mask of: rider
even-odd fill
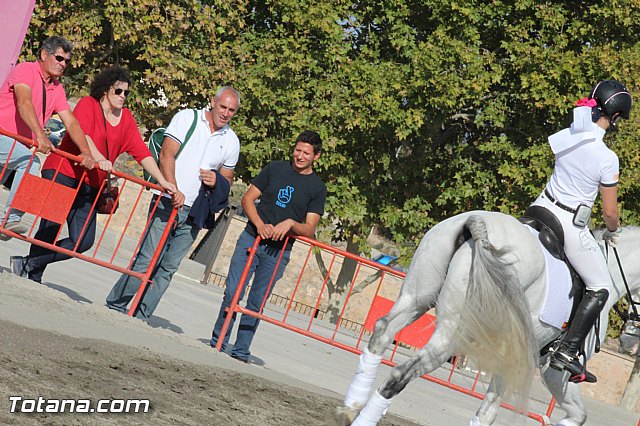
[[[592,207],[599,190],[602,197],[603,217],[607,228],[602,237],[614,246],[621,233],[617,199],[617,188],[619,173],[619,161],[617,155],[604,144],[603,139],[605,132],[615,130],[620,117],[628,120],[632,102],[630,92],[620,83],[613,80],[605,80],[596,84],[587,98],[579,100],[573,112],[574,120],[571,126],[549,137],[549,142],[555,155],[554,173],[542,193],[533,204],[544,207],[553,213],[562,224],[565,244],[565,253],[570,263],[583,280],[587,290],[575,313],[574,317],[558,348],[551,355],[550,366],[557,370],[568,370],[574,375],[581,375],[584,369],[578,360],[579,352],[585,339],[606,303],[612,283],[605,259],[588,227]]]

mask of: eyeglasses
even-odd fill
[[[69,58],[65,58],[64,56],[58,55],[54,55],[55,60],[60,63],[64,62],[66,66],[67,65],[71,62],[71,59]]]
[[[130,95],[130,90],[124,90],[120,88],[116,88],[115,90],[114,88],[114,94],[119,96],[120,95],[124,92],[124,97],[128,97],[129,93]]]

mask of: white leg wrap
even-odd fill
[[[556,423],[556,426],[579,426],[578,424],[570,419],[564,418],[566,419],[562,419],[560,422]]]
[[[374,383],[378,369],[382,360],[382,356],[372,355],[366,347],[360,357],[359,363],[354,377],[345,396],[344,403],[347,407],[358,409],[362,408],[366,403]]]
[[[352,424],[352,426],[375,426],[386,413],[391,403],[391,399],[386,399],[379,394],[376,390],[365,406]]]
[[[489,426],[485,424],[480,422],[479,418],[476,416],[474,416],[471,420],[470,422],[470,426]]]

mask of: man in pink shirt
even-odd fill
[[[72,46],[67,40],[61,37],[49,37],[43,43],[39,53],[39,61],[19,63],[10,73],[0,88],[0,128],[37,141],[39,151],[45,154],[56,150],[44,132],[45,124],[54,113],[58,114],[66,128],[73,142],[78,146],[82,160],[81,165],[89,169],[93,168],[94,162],[84,133],[72,112],[66,98],[66,94],[59,80],[70,61]],[[38,174],[40,167],[40,162],[36,155],[31,162],[32,153],[30,149],[20,143],[16,143],[12,151],[15,140],[0,134],[0,168],[8,164],[2,180],[7,178],[11,171],[16,171],[8,199],[0,220],[6,220],[5,228],[20,234],[27,232],[28,227],[21,223],[23,212],[9,208],[26,169],[32,174]],[[5,240],[12,238],[0,233],[0,239]]]

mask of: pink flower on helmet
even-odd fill
[[[593,107],[597,106],[597,103],[595,99],[590,99],[585,97],[581,99],[576,102],[576,106],[582,106]]]

